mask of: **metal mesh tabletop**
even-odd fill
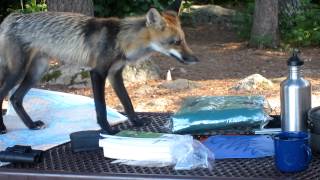
[[[306,171],[298,173],[282,173],[276,170],[272,157],[267,158],[249,159],[238,159],[216,160],[214,169],[210,171],[206,169],[201,169],[186,171],[176,171],[171,167],[154,168],[131,166],[115,164],[111,164],[112,159],[104,158],[102,150],[91,151],[87,152],[72,153],[70,143],[67,143],[51,149],[45,152],[43,161],[40,163],[35,165],[18,163],[5,166],[0,168],[0,179],[2,178],[1,174],[8,172],[12,173],[18,171],[34,172],[34,175],[43,173],[50,174],[67,174],[72,178],[72,174],[93,176],[102,175],[105,179],[110,175],[113,179],[120,178],[125,179],[129,179],[129,177],[142,178],[146,179],[151,177],[155,179],[163,178],[172,179],[194,179],[231,178],[242,178],[246,179],[251,178],[275,178],[282,179],[286,178],[297,179],[320,179],[320,155],[314,155],[312,162]],[[146,127],[138,128],[133,128],[128,122],[115,127],[121,130],[128,129],[140,130],[156,132],[166,132],[166,128],[164,128],[164,124],[169,120],[170,114],[152,113],[139,113],[139,117],[146,117],[152,119],[152,123]],[[111,176],[117,174],[117,176]]]

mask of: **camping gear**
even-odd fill
[[[316,152],[320,153],[320,107],[315,107],[311,109],[310,110],[308,113],[308,122],[311,134],[311,146],[313,151]]]
[[[37,163],[41,162],[42,158],[43,151],[39,150],[33,150],[30,146],[14,145],[16,146],[6,148],[6,150],[0,152],[0,161],[5,162],[26,163]]]
[[[262,134],[261,135],[265,134],[274,135],[272,134],[277,134],[281,132],[281,128],[268,128],[264,129],[265,128],[258,130],[254,130],[254,134],[258,135]]]
[[[75,132],[70,134],[71,146],[72,151],[74,152],[78,152],[87,151],[96,150],[100,149],[99,145],[100,131],[97,131],[92,130],[88,131],[83,131]]]
[[[278,170],[282,171],[283,172],[297,172],[302,171],[308,168],[310,161],[311,163],[312,155],[311,150],[308,143],[310,137],[308,133],[304,132],[282,132],[275,136],[274,140],[275,154],[275,164]]]
[[[257,158],[270,156],[274,156],[274,144],[272,137],[268,135],[218,135],[216,136],[212,136],[203,142],[204,145],[214,153],[216,159],[239,158]]]
[[[253,134],[258,135],[275,135],[281,132],[282,131],[281,128],[281,122],[280,115],[270,115],[273,119],[269,121],[267,125],[262,128],[258,129],[254,129],[253,132]]]
[[[4,123],[6,124],[8,132],[0,136],[0,150],[4,150],[8,147],[13,146],[18,144],[23,145],[29,145],[36,149],[42,150],[46,150],[53,147],[70,141],[69,135],[73,132],[91,130],[99,130],[100,126],[97,124],[95,108],[93,99],[88,97],[66,93],[37,89],[32,88],[27,94],[24,99],[23,106],[24,104],[25,109],[33,119],[42,120],[46,125],[44,129],[36,130],[31,130],[26,127],[14,110],[11,104],[9,104],[7,112],[4,117]],[[127,117],[126,117],[115,110],[107,107],[107,116],[110,124],[115,125],[127,121]]]
[[[295,50],[292,57],[288,59],[287,64],[289,67],[289,73],[287,79],[282,82],[281,85],[280,95],[281,101],[281,123],[282,131],[307,131],[307,115],[308,111],[311,107],[311,87],[309,82],[303,78],[302,71],[302,67],[304,63],[298,56],[299,52],[298,50]]]
[[[119,134],[122,136],[116,136],[100,134],[104,138],[99,140],[99,146],[103,148],[104,157],[116,159],[113,163],[117,163],[136,166],[159,167],[173,165],[175,170],[190,170],[196,168],[207,168],[211,169],[214,162],[214,154],[198,141],[193,139],[193,137],[189,135],[183,135],[165,134],[157,133],[153,134],[149,132],[145,133],[146,132],[127,132]],[[129,135],[129,137],[125,137],[125,133]]]
[[[182,104],[180,110],[171,117],[171,125],[172,132],[182,134],[189,134],[189,133],[198,135],[209,134],[213,131],[222,130],[229,130],[233,131],[240,130],[252,130],[258,128],[262,128],[272,119],[268,114],[268,104],[264,97],[260,96],[202,96],[200,97],[188,97]]]

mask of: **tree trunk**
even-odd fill
[[[278,47],[279,43],[278,14],[278,0],[256,0],[255,3],[254,15],[253,19],[253,23],[249,45],[252,47],[259,47],[257,48],[269,47],[274,48]]]
[[[70,12],[81,13],[89,16],[93,16],[94,14],[93,1],[91,0],[47,0],[48,11],[66,12]]]
[[[292,16],[297,14],[300,9],[301,11],[301,4],[300,0],[280,0],[279,3],[279,15]]]
[[[294,17],[300,13],[303,12],[302,4],[301,4],[300,0],[280,0],[279,3],[279,25],[285,28],[289,28],[293,25],[294,25]]]

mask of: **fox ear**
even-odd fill
[[[146,17],[147,21],[146,24],[148,27],[152,26],[158,28],[162,28],[163,26],[163,22],[162,17],[158,11],[154,8],[152,8],[147,12]]]

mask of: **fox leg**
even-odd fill
[[[12,102],[13,107],[18,115],[22,120],[27,127],[34,130],[43,128],[45,124],[41,121],[37,121],[33,122],[29,115],[26,112],[23,106],[23,99],[24,97],[31,88],[34,85],[39,81],[46,70],[47,70],[48,66],[48,56],[44,54],[40,53],[36,53],[31,59],[31,63],[26,75],[21,83],[17,89],[14,93],[10,98],[11,104]]]
[[[0,39],[0,61],[5,62],[2,64],[0,64],[0,119],[0,134],[3,134],[7,132],[6,128],[3,122],[3,115],[2,110],[3,112],[2,106],[4,98],[8,95],[9,91],[17,84],[19,80],[23,78],[24,74],[25,62],[25,58],[23,50],[15,40],[16,39],[10,38],[12,39]]]
[[[110,73],[109,75],[109,79],[114,90],[123,106],[125,111],[129,118],[132,123],[137,126],[141,126],[145,125],[149,123],[148,119],[144,118],[140,119],[139,120],[135,112],[131,101],[126,89],[124,85],[122,73],[124,67],[121,67],[121,68],[117,70]]]
[[[19,69],[19,71],[8,71],[4,70],[6,73],[5,77],[0,77],[1,80],[0,81],[2,81],[0,89],[0,126],[0,134],[3,134],[7,132],[6,128],[3,122],[3,112],[2,106],[4,98],[8,95],[9,91],[18,83],[18,81],[21,77],[22,71],[20,71],[21,66]]]
[[[6,133],[6,128],[3,122],[3,114],[2,110],[3,112],[2,106],[3,102],[3,98],[1,98],[0,101],[0,134],[2,134]]]
[[[97,117],[97,121],[101,128],[104,133],[111,134],[116,134],[118,131],[112,129],[108,121],[107,120],[107,115],[105,99],[105,81],[107,76],[107,72],[103,72],[103,73],[97,70],[92,70],[91,72],[90,70],[90,75],[92,83],[92,87],[94,98],[96,113]]]
[[[3,80],[2,81],[3,77],[3,75],[1,72],[0,77],[0,87],[1,87],[0,90],[0,134],[2,134],[6,133],[6,128],[3,122],[3,108],[2,108],[4,97],[5,96],[3,90],[1,91],[2,88],[1,85]]]

